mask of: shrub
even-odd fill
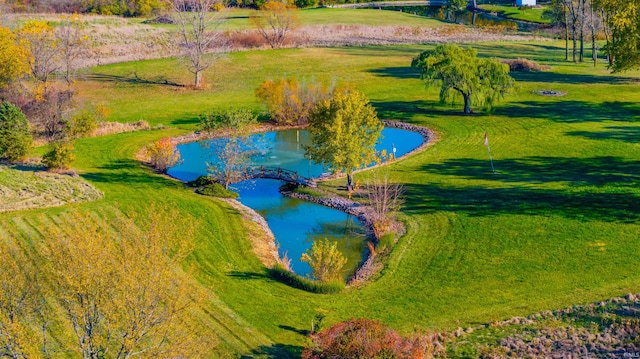
[[[302,254],[301,261],[308,263],[312,270],[312,274],[319,282],[330,282],[340,280],[342,275],[342,269],[347,261],[346,257],[337,249],[337,242],[330,242],[326,239],[317,240],[313,243],[311,248],[307,252]]]
[[[69,134],[73,137],[88,137],[94,134],[98,127],[98,122],[91,112],[83,112],[76,115],[70,120],[68,124],[69,128]]]
[[[209,184],[199,188],[196,191],[196,193],[203,195],[222,198],[236,198],[239,196],[238,193],[225,189],[221,184],[217,183],[212,183],[214,184]]]
[[[208,176],[199,176],[198,178],[194,180],[187,183],[188,186],[193,187],[200,187],[208,185],[215,183],[215,181],[212,177]]]
[[[168,168],[177,164],[180,159],[180,154],[175,144],[168,138],[164,138],[147,146],[146,152],[149,162],[153,168],[165,174]]]
[[[541,65],[535,61],[522,58],[517,59],[504,59],[500,61],[509,66],[510,71],[521,72],[538,72],[550,70],[550,66],[546,65]]]
[[[319,2],[318,0],[295,0],[295,6],[299,8],[306,8],[313,7],[317,7]]]
[[[290,271],[280,264],[275,264],[269,271],[270,276],[274,279],[280,281],[293,287],[314,293],[327,294],[332,294],[341,292],[346,286],[344,282],[340,281],[321,282],[302,277]]]
[[[29,129],[29,125],[25,116],[19,108],[8,102],[3,102],[0,106],[0,158],[4,158],[10,161],[18,161],[24,159],[29,153],[32,143],[32,137]]]
[[[408,338],[401,337],[398,333],[386,327],[379,322],[366,319],[351,319],[345,322],[338,323],[317,334],[311,336],[313,343],[313,347],[303,349],[302,358],[309,359],[341,358],[364,359],[392,359],[396,358],[419,359],[442,357],[447,356],[444,347],[439,341],[443,339],[436,335],[425,335]]]
[[[61,140],[53,142],[49,145],[49,151],[43,155],[42,161],[44,165],[51,169],[68,169],[73,161],[75,161],[74,146],[72,140]]]
[[[251,111],[243,109],[235,109],[237,110],[216,111],[199,114],[200,128],[201,130],[207,132],[211,132],[219,130],[240,130],[257,123],[257,116],[252,113]]]

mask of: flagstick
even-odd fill
[[[492,174],[496,174],[493,163],[492,158],[492,157],[489,144],[487,144],[488,154],[489,154],[492,171]]]

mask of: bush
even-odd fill
[[[344,282],[340,281],[333,281],[324,283],[306,278],[300,276],[290,271],[280,264],[275,264],[269,271],[270,276],[274,279],[280,281],[293,287],[314,293],[329,294],[333,294],[341,292],[346,286]]]
[[[342,276],[342,270],[348,259],[337,249],[337,242],[331,242],[326,239],[314,241],[311,248],[307,252],[302,254],[301,261],[308,263],[312,270],[312,274],[319,282],[331,282],[340,280]]]
[[[16,106],[8,102],[3,102],[0,106],[0,158],[4,158],[10,161],[18,161],[24,159],[29,153],[32,143],[32,138],[27,120],[23,112]]]
[[[50,169],[68,169],[73,161],[75,161],[74,146],[72,141],[68,140],[61,140],[50,143],[48,152],[44,154],[42,159],[42,163]]]
[[[317,7],[319,2],[318,0],[296,0],[295,3],[296,7],[301,8]]]
[[[304,349],[302,359],[346,358],[359,359],[422,359],[446,356],[446,352],[441,342],[442,338],[437,335],[429,335],[415,336],[408,338],[401,337],[398,333],[386,327],[379,322],[366,319],[351,319],[345,322],[338,323],[317,334],[311,336],[313,343],[313,347]]]
[[[203,195],[222,198],[236,198],[239,196],[238,193],[225,189],[221,184],[217,183],[212,183],[214,184],[209,184],[199,188],[196,191],[196,193]]]
[[[550,70],[550,66],[540,64],[535,61],[521,58],[515,60],[505,59],[501,60],[501,62],[509,66],[510,71],[521,72],[538,72]]]
[[[226,129],[239,130],[255,124],[257,123],[257,116],[248,110],[240,109],[239,110],[215,111],[200,114],[199,116],[200,128],[202,131],[209,132]]]
[[[194,180],[187,183],[188,186],[193,187],[200,187],[208,185],[215,183],[215,181],[212,177],[208,176],[199,176],[198,178]]]
[[[89,112],[83,112],[76,115],[70,120],[68,124],[69,128],[69,134],[73,137],[87,137],[93,135],[96,131],[98,127],[98,122],[93,115]]]
[[[157,170],[165,174],[168,168],[177,164],[180,159],[180,154],[175,144],[168,138],[164,138],[151,144],[146,149],[146,153],[150,164]]]

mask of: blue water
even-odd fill
[[[347,279],[358,267],[366,254],[366,239],[363,226],[357,219],[340,211],[312,203],[282,196],[278,191],[283,182],[277,180],[259,179],[241,182],[231,186],[240,194],[239,201],[260,213],[266,220],[276,239],[280,256],[286,255],[291,261],[292,271],[304,276],[310,274],[310,267],[300,260],[301,255],[308,250],[316,239],[323,238],[338,242],[338,247],[348,260],[344,273]],[[252,135],[261,144],[268,150],[264,154],[253,157],[251,165],[279,167],[294,171],[305,177],[317,177],[328,171],[323,166],[305,159],[303,145],[310,144],[307,131],[302,130],[288,130]],[[224,140],[216,139],[205,141],[178,145],[183,163],[168,170],[168,174],[183,181],[190,181],[207,174],[207,163],[214,163],[217,159],[212,150],[217,147],[211,142]],[[386,150],[390,155],[395,147],[395,156],[399,157],[420,146],[424,141],[420,134],[409,131],[390,128],[385,128],[382,132],[382,138],[376,147],[377,151]]]

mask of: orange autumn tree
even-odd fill
[[[180,153],[175,144],[170,138],[163,138],[147,146],[146,151],[147,159],[153,168],[162,173],[166,173],[169,167],[176,165],[180,160]]]

